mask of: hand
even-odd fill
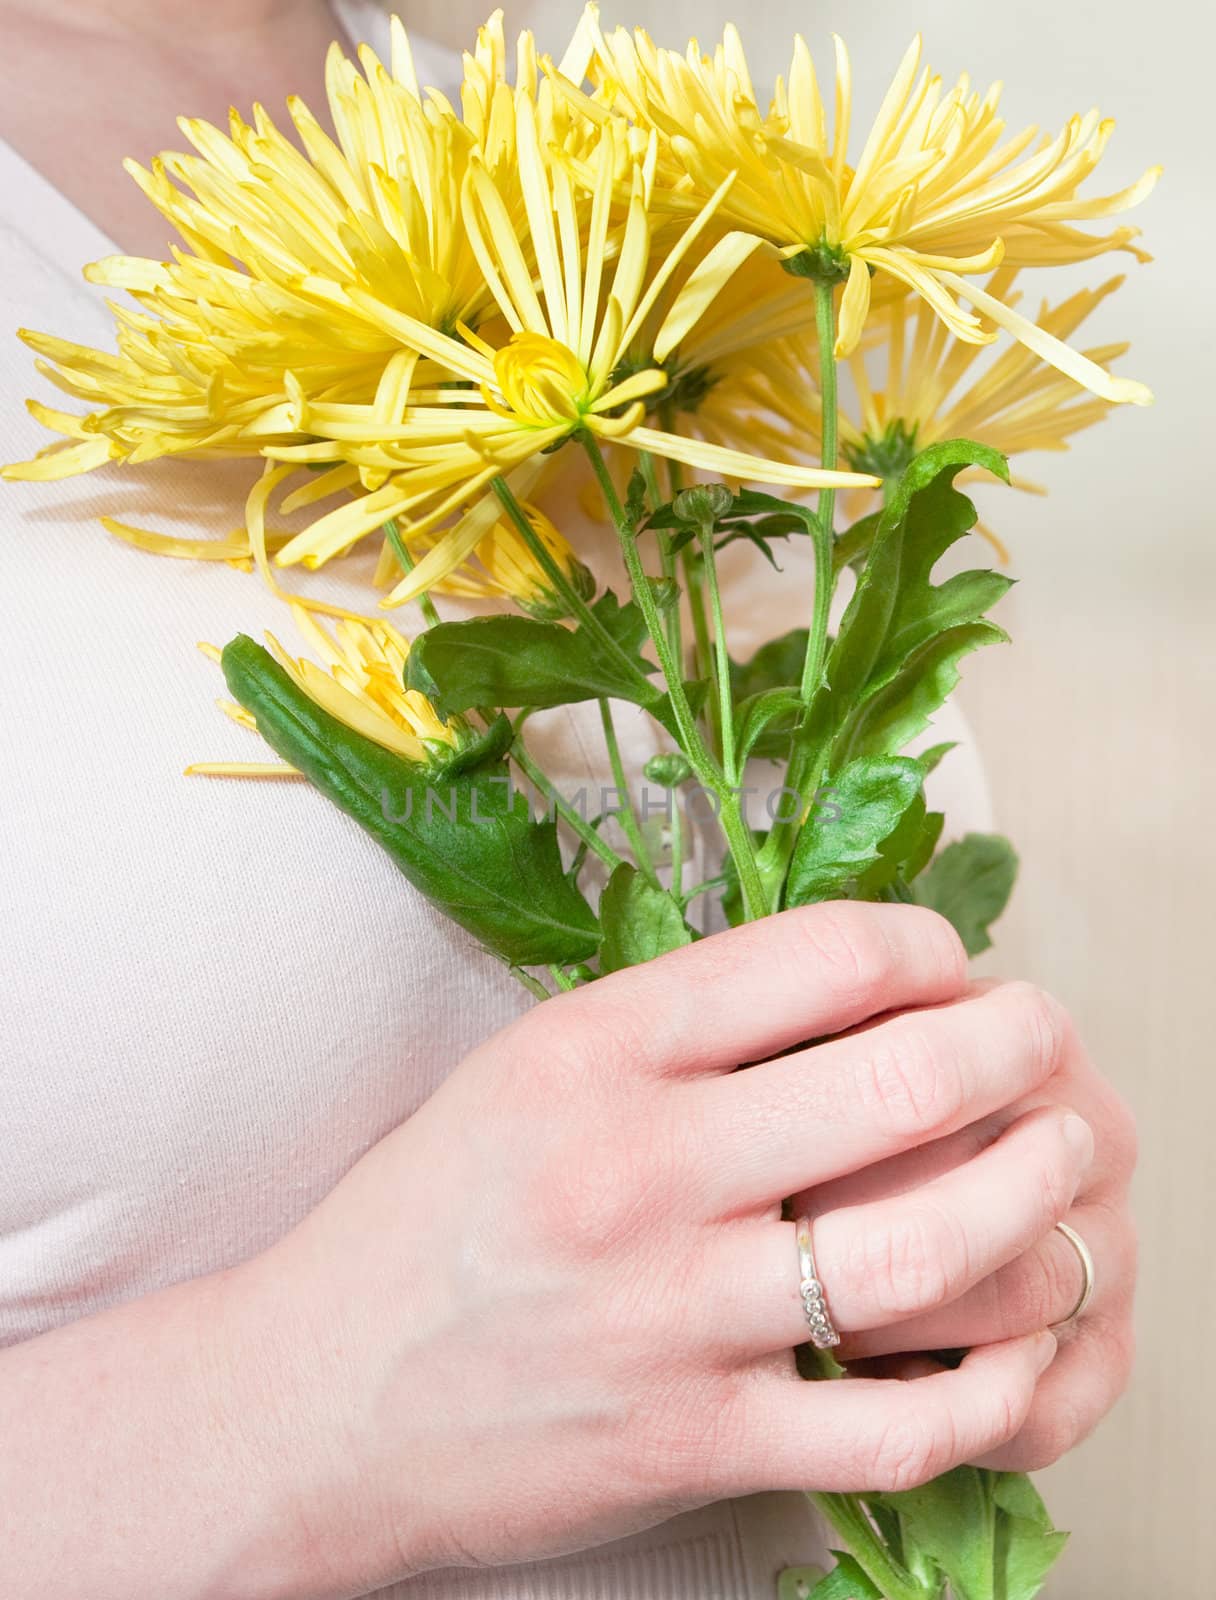
[[[1056,1100],[1056,1080],[1076,1050],[1060,1006],[1028,985],[969,986],[962,949],[946,922],[917,907],[836,904],[796,911],[718,936],[544,1004],[471,1055],[414,1118],[375,1147],[292,1235],[232,1277],[216,1345],[236,1368],[226,1384],[266,1411],[266,1372],[279,1427],[259,1434],[254,1467],[291,1486],[293,1516],[309,1538],[316,1594],[375,1587],[427,1566],[515,1561],[585,1546],[657,1522],[680,1508],[770,1487],[905,1489],[1018,1438],[1035,1409],[1036,1383],[1056,1350],[1042,1318],[972,1352],[958,1369],[911,1382],[865,1380],[806,1385],[796,1377],[790,1347],[804,1341],[792,1224],[780,1220],[781,1197],[808,1188],[830,1197],[841,1179],[925,1146],[949,1154],[885,1195],[820,1216],[815,1232],[821,1272],[836,1320],[871,1337],[957,1301],[980,1323],[1003,1269],[1039,1248],[1070,1209],[1091,1165],[1090,1129]]]
[[[945,1292],[932,1310],[880,1328],[864,1327],[845,1310],[841,1359],[850,1359],[852,1371],[925,1372],[926,1363],[890,1362],[892,1355],[969,1347],[1003,1340],[1047,1326],[1058,1330],[1062,1350],[1038,1388],[1027,1420],[1018,1435],[979,1464],[1012,1471],[1036,1471],[1053,1463],[1090,1433],[1126,1387],[1134,1356],[1133,1302],[1136,1273],[1136,1233],[1128,1198],[1137,1150],[1135,1122],[1125,1103],[1098,1072],[1066,1017],[1058,1068],[1044,1088],[952,1135],[824,1187],[801,1200],[818,1210],[871,1205],[931,1187],[999,1141],[1010,1127],[1042,1106],[1070,1106],[1084,1118],[1094,1135],[1095,1155],[1065,1220],[1080,1234],[1094,1257],[1096,1291],[1083,1317],[1060,1328],[1078,1303],[1085,1277],[1074,1247],[1057,1231],[958,1298]],[[859,1366],[856,1358],[885,1358]]]

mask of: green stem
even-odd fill
[[[739,781],[735,753],[730,666],[723,609],[716,565],[713,530],[711,524],[700,527],[699,538],[714,627],[715,678],[718,698],[722,762],[727,781],[733,785]]]
[[[816,561],[814,611],[801,682],[801,693],[804,703],[808,703],[818,687],[826,638],[831,594],[831,558],[835,505],[835,490],[827,487],[820,490],[817,507],[819,528],[815,541]],[[821,391],[821,467],[827,471],[835,471],[837,464],[838,404],[836,361],[834,351],[835,331],[834,284],[816,279],[814,288]]]
[[[786,786],[800,795],[803,802],[795,818],[774,825],[761,852],[760,869],[771,909],[777,909],[792,852],[809,803],[820,781],[830,748],[815,712],[823,710],[821,696],[834,576],[833,556],[835,491],[824,487],[820,492],[813,535],[815,562],[813,609],[800,685],[800,695],[807,708],[807,725],[796,735],[786,777]],[[821,464],[825,470],[835,470],[837,463],[838,411],[837,378],[834,350],[835,338],[834,284],[816,279],[814,286],[821,394]]]
[[[709,679],[712,659],[704,597],[695,551],[686,546],[680,557],[694,633],[694,658],[695,676],[699,679]],[[666,466],[670,499],[674,498],[685,485],[682,464],[667,459]],[[660,426],[670,434],[678,431],[675,409],[668,400],[659,409]],[[708,702],[707,719],[716,745],[719,738],[717,723],[718,703],[711,698]]]
[[[658,879],[652,857],[641,831],[629,789],[617,738],[610,704],[607,699],[600,699],[599,704],[605,744],[608,753],[616,791],[621,798],[622,808],[617,814],[624,832],[634,852],[637,865],[647,879],[658,886]]]
[[[504,478],[498,477],[491,482],[494,492],[525,543],[566,605],[568,613],[597,638],[602,648],[622,665],[627,674],[636,678],[645,685],[648,681],[584,599],[576,591],[558,562],[536,533],[518,500]]]
[[[671,875],[670,892],[675,899],[680,900],[683,874],[683,832],[678,790],[671,793],[670,839],[671,849]],[[678,602],[667,610],[666,619],[669,648],[676,661],[684,662],[684,649],[681,607]],[[656,512],[663,503],[655,459],[651,452],[641,452],[640,461],[652,512]],[[657,529],[656,534],[664,578],[676,582],[676,557],[673,551],[671,535],[667,530]]]
[[[719,875],[701,882],[692,887],[682,898],[682,902],[686,906],[699,896],[713,889],[726,887],[728,880],[724,877]]]
[[[737,797],[704,745],[689,704],[678,662],[672,657],[662,619],[638,551],[636,535],[617,494],[595,437],[584,431],[581,439],[617,530],[620,547],[637,604],[643,613],[664,677],[683,752],[702,786],[717,797],[719,820],[739,876],[744,903],[749,918],[757,918],[767,912],[763,886],[756,864],[753,840],[737,802]]]
[[[520,967],[511,965],[508,970],[535,1000],[544,1001],[552,997],[550,993],[536,977]]]
[[[416,564],[405,545],[395,518],[390,518],[382,526],[404,575],[408,574]],[[417,602],[428,627],[437,626],[441,620],[428,591],[417,597]]]
[[[529,780],[580,839],[612,870],[622,863],[622,859],[601,836],[597,830],[566,800],[532,759],[517,738],[511,749],[510,757]]]
[[[693,626],[695,675],[699,679],[708,679],[711,674],[712,652],[705,600],[696,553],[690,545],[681,552],[681,560]],[[709,723],[715,745],[720,748],[719,707],[716,699],[711,696],[707,703]]]
[[[894,1559],[855,1496],[844,1494],[809,1493],[809,1498],[845,1541],[858,1563],[887,1600],[926,1600],[929,1592]]]
[[[551,963],[548,969],[559,989],[566,992],[571,991],[576,988],[576,984],[565,972],[561,967]]]
[[[671,863],[671,877],[670,892],[677,902],[683,904],[682,891],[684,855],[683,826],[679,792],[678,788],[670,790],[671,808],[670,833]]]

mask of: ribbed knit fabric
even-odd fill
[[[249,785],[181,777],[192,759],[258,759],[258,743],[214,709],[224,684],[194,644],[285,625],[284,613],[254,578],[223,566],[158,560],[111,540],[95,523],[101,513],[164,530],[219,534],[239,525],[251,468],[179,463],[44,486],[0,485],[0,570],[3,574],[0,910],[0,1343],[17,1341],[130,1297],[240,1261],[270,1245],[312,1207],[374,1142],[414,1111],[471,1047],[529,1003],[507,975],[424,903],[356,826],[303,783]],[[813,1559],[818,1544],[803,1497],[787,1494],[710,1508],[584,1558],[498,1572],[432,1574],[391,1591],[402,1600],[608,1600],[769,1600],[779,1566]],[[43,386],[11,331],[22,325],[109,346],[109,317],[78,269],[114,247],[12,151],[0,144],[0,457],[17,460],[46,441],[22,408],[22,396]],[[800,552],[790,553],[785,579],[752,608],[742,578],[733,598],[745,648],[799,620],[808,580]],[[598,740],[582,716],[559,711],[546,718],[545,762],[571,786],[605,781]],[[983,827],[988,807],[978,766],[956,754],[944,769],[952,818]],[[654,747],[640,716],[622,713],[624,744],[634,770]],[[421,72],[444,77],[453,59],[422,47]],[[361,6],[350,27],[365,35],[383,22],[378,7]],[[366,590],[335,576],[331,593],[365,605]],[[935,738],[960,736],[954,717],[939,721]]]

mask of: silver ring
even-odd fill
[[[1081,1264],[1083,1276],[1082,1288],[1075,1306],[1068,1316],[1053,1326],[1063,1329],[1080,1318],[1090,1303],[1095,1289],[1096,1271],[1092,1255],[1087,1245],[1078,1233],[1066,1223],[1058,1222],[1055,1227],[1068,1241],[1073,1248]]]
[[[811,1343],[818,1349],[827,1349],[840,1345],[840,1337],[833,1325],[827,1310],[823,1287],[817,1276],[811,1237],[811,1218],[802,1215],[796,1221],[796,1237],[799,1271],[799,1291],[810,1332]]]

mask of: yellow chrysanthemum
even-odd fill
[[[331,632],[320,625],[305,607],[292,603],[290,610],[297,629],[311,646],[319,661],[290,655],[271,632],[266,634],[268,648],[299,689],[327,712],[358,733],[412,762],[426,763],[435,747],[451,748],[470,733],[461,717],[442,722],[425,696],[402,685],[410,645],[386,620],[347,618],[336,623]],[[283,763],[196,763],[185,770],[193,776],[295,776],[295,769]],[[221,710],[240,725],[256,732],[254,716],[235,702],[220,701]],[[221,653],[214,646],[204,645],[205,652],[218,662]]]
[[[925,299],[960,340],[988,343],[1002,328],[1078,382],[1113,402],[1151,400],[1144,386],[1108,376],[970,280],[1005,261],[1022,267],[1074,262],[1114,249],[1131,249],[1136,230],[1124,226],[1102,236],[1072,225],[1112,215],[1143,199],[1157,178],[1157,168],[1123,192],[1084,200],[1078,192],[1099,161],[1114,125],[1096,113],[1071,118],[1057,137],[1037,143],[1033,127],[1002,141],[1004,126],[997,113],[999,86],[981,96],[963,76],[950,91],[928,70],[918,77],[920,40],[907,51],[854,166],[850,164],[851,73],[844,45],[836,40],[836,94],[832,131],[810,52],[798,38],[787,83],[781,81],[768,112],[760,110],[738,33],[729,26],[712,57],[691,44],[686,55],[657,48],[642,30],[602,32],[589,6],[572,72],[594,51],[588,68],[597,93],[578,101],[586,116],[624,114],[658,139],[657,197],[675,210],[694,211],[729,173],[735,176],[721,216],[778,247],[794,272],[842,283],[837,354],[855,349],[867,317],[873,275],[893,278]]]
[[[435,588],[442,593],[469,598],[511,598],[527,613],[544,620],[562,619],[567,613],[566,602],[554,592],[552,582],[512,522],[502,517],[478,543],[470,560],[457,568]],[[569,543],[546,514],[533,504],[521,507],[533,531],[581,598],[591,600],[597,588],[593,574],[577,557]],[[375,578],[380,588],[401,573],[388,540]]]
[[[139,306],[113,305],[118,353],[95,350],[40,333],[23,333],[49,380],[95,409],[83,418],[31,403],[33,415],[66,438],[31,461],[4,468],[10,478],[52,479],[82,472],[110,460],[140,462],[172,454],[258,455],[267,443],[299,440],[294,399],[368,405],[389,425],[400,419],[418,360],[351,296],[354,289],[444,331],[477,324],[493,303],[460,216],[462,184],[471,159],[494,177],[508,227],[522,222],[522,196],[515,175],[513,96],[506,79],[500,14],[487,25],[466,65],[465,99],[472,121],[461,121],[440,95],[419,90],[406,33],[394,18],[391,72],[366,45],[358,51],[362,74],[335,44],[327,61],[327,92],[337,143],[297,98],[288,106],[303,152],[256,106],[251,126],[233,112],[229,137],[199,119],[179,123],[196,154],[163,154],[149,170],[127,163],[138,184],[186,242],[168,262],[114,256],[85,269],[89,281],[129,293]],[[521,70],[535,82],[534,47],[526,34],[520,44]],[[358,484],[358,472],[347,470],[344,486]]]
[[[293,423],[312,443],[267,446],[265,456],[292,465],[340,461],[383,476],[382,487],[327,514],[278,552],[279,564],[321,565],[394,517],[411,549],[453,516],[457,518],[385,602],[397,605],[431,587],[464,561],[497,522],[501,511],[489,487],[496,476],[508,476],[517,495],[527,498],[550,451],[581,431],[720,474],[801,487],[860,487],[858,476],[727,451],[644,425],[648,399],[668,385],[661,361],[685,336],[735,269],[731,237],[712,248],[677,290],[675,277],[711,219],[729,183],[706,203],[663,256],[653,254],[645,169],[631,165],[627,212],[619,228],[612,223],[614,184],[619,172],[620,143],[613,129],[606,129],[593,158],[588,215],[565,163],[546,159],[538,104],[523,90],[516,93],[516,152],[528,221],[527,252],[515,236],[494,176],[475,159],[466,177],[463,214],[470,241],[505,325],[497,345],[464,326],[458,338],[444,334],[362,289],[349,290],[358,307],[413,353],[452,375],[446,385],[413,392],[397,423],[390,425],[367,403],[311,403],[302,391],[295,395]],[[662,303],[668,307],[654,338],[653,365],[637,370],[631,355],[637,333]]]
[[[1025,346],[1013,345],[988,362],[981,347],[954,338],[924,301],[906,298],[881,308],[847,364],[854,394],[844,398],[837,418],[840,447],[850,465],[887,479],[898,476],[916,451],[948,438],[973,438],[1013,458],[1038,450],[1065,451],[1072,435],[1109,415],[1111,402],[1079,392],[1070,380],[1043,364]],[[758,360],[725,375],[700,408],[694,421],[706,436],[727,443],[741,435],[788,456],[801,448],[810,456],[818,451],[821,419],[815,377],[816,353],[813,338],[805,334],[773,344]],[[1056,338],[1069,338],[1124,279],[1116,276],[1095,290],[1083,290],[1053,306],[1044,303],[1034,324]],[[1001,268],[988,287],[1007,304],[1018,304],[1017,269]],[[1084,357],[1105,370],[1129,349],[1126,341],[1088,348]],[[868,490],[849,497],[849,513],[859,516],[878,502]],[[1012,486],[1035,494],[1044,492],[1040,486],[1015,473]],[[1000,541],[982,529],[1003,554]]]

